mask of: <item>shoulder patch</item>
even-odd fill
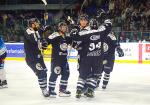
[[[104,25],[101,25],[98,29],[99,31],[103,31],[107,29],[106,28]]]
[[[27,34],[30,34],[28,35],[33,34],[36,33],[32,30],[28,28],[28,29],[26,30]]]
[[[115,36],[116,35],[111,34],[108,34],[108,38],[109,36],[111,40],[117,40]]]
[[[104,23],[105,23],[108,24],[106,23],[112,24],[111,20],[109,19],[105,20]]]

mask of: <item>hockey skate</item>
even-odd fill
[[[49,91],[48,93],[47,89],[42,89],[42,93],[44,97],[49,97]]]
[[[102,85],[102,89],[106,89],[106,85]]]
[[[54,98],[56,98],[57,95],[55,91],[51,90],[50,92],[49,90],[49,97]]]
[[[3,80],[2,82],[0,79],[0,88],[8,88],[7,81],[8,80]]]
[[[98,79],[96,86],[97,89],[99,87],[100,81]]]
[[[82,93],[82,91],[78,89],[77,88],[76,94],[76,98],[80,98]]]
[[[71,92],[66,90],[63,90],[59,91],[59,96],[62,97],[70,97],[71,96]]]
[[[94,91],[95,90],[88,88],[87,92],[85,94],[87,97],[92,98],[94,97]]]
[[[84,92],[82,92],[85,97],[87,94],[88,88],[87,88],[82,91]]]

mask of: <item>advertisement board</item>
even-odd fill
[[[137,43],[122,43],[120,44],[122,49],[123,49],[124,53],[124,57],[118,57],[118,55],[116,51],[115,53],[116,57],[115,55],[116,61],[117,62],[124,62],[129,63],[127,62],[137,63],[139,59],[139,44]]]
[[[21,58],[25,56],[24,50],[23,43],[6,43],[7,51],[7,57],[17,58]]]
[[[116,58],[115,62],[120,63],[145,63],[150,64],[150,43],[121,43],[121,48],[123,49],[124,53],[124,57],[118,57],[117,53],[115,53]],[[8,55],[7,53],[7,60],[13,60],[24,59],[25,55],[24,50],[23,43],[6,43],[7,51]],[[74,49],[70,47],[68,51],[68,57],[70,61],[77,61],[77,54],[78,52]],[[49,44],[48,49],[43,51],[44,57],[45,58],[46,58],[50,59],[52,51],[52,46],[50,45]]]
[[[150,65],[150,42],[149,44],[147,43],[145,44],[144,44],[142,48],[143,48],[142,51],[142,62],[145,63],[149,63]]]

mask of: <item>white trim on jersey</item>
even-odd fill
[[[51,39],[53,39],[59,36],[60,36],[58,32],[55,32],[51,34],[51,36],[50,34],[48,38]]]
[[[29,27],[26,31],[28,35],[34,34],[35,32],[35,31],[30,29]]]

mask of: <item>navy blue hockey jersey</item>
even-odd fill
[[[55,59],[58,60],[59,59],[61,61],[67,60],[67,56],[68,52],[67,53],[68,45],[72,43],[72,41],[70,37],[68,36],[64,36],[64,37],[59,34],[58,32],[54,32],[53,34],[49,36],[47,40],[48,44],[52,44],[52,59],[55,60]]]
[[[98,30],[86,30],[79,32],[79,35],[73,37],[73,40],[82,41],[82,48],[80,56],[85,57],[96,57],[101,56],[102,49],[101,48],[101,43],[103,39],[105,39],[110,32],[111,30],[111,24],[112,24],[110,20],[106,20],[104,24],[100,26]]]
[[[24,46],[26,60],[27,59],[31,61],[33,61],[42,57],[41,50],[41,42],[42,38],[38,31],[35,31],[29,28],[25,31]]]
[[[105,56],[109,55],[110,55],[110,56],[115,54],[115,49],[117,46],[118,45],[116,36],[111,33],[107,34],[109,35],[104,39],[103,50],[104,48],[104,55],[107,55]]]

